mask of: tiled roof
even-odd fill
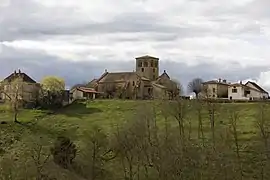
[[[204,84],[218,84],[227,85],[231,85],[229,84],[226,82],[227,83],[220,81],[222,82],[220,82],[216,80],[212,80],[208,81],[202,83]]]
[[[139,76],[135,73],[137,72],[115,72],[113,73],[108,73],[98,80],[98,82],[109,82],[122,81],[126,81],[130,79],[131,79],[132,76]]]
[[[23,82],[32,83],[36,83],[36,81],[34,80],[29,76],[25,73],[19,72],[15,72],[13,73],[7,77],[2,81],[7,82],[11,82],[15,79],[21,77],[23,80]]]
[[[255,87],[262,92],[267,93],[269,92],[266,91],[257,84],[254,82],[249,81],[244,85],[248,85],[246,84],[250,83]]]
[[[152,57],[154,56],[144,55],[146,56],[142,56],[135,58],[137,59],[150,58],[158,60],[160,58]]]
[[[87,87],[94,87],[97,82],[98,79],[93,79],[93,80],[89,82],[86,86]]]
[[[84,92],[91,93],[100,93],[95,90],[96,89],[91,88],[81,87],[77,87],[77,90]]]

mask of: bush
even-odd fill
[[[67,169],[68,168],[72,165],[74,159],[75,159],[77,151],[75,144],[68,138],[66,137],[59,136],[56,141],[53,148],[51,148],[51,153],[53,156],[54,162],[63,168]]]

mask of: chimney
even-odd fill
[[[242,81],[240,81],[241,86],[242,85]]]
[[[218,82],[221,82],[221,78],[219,78]]]
[[[19,74],[21,74],[21,70],[19,68]]]
[[[107,69],[105,69],[105,73],[107,73]]]
[[[164,73],[166,73],[166,70],[164,70]]]
[[[226,79],[225,80],[224,78],[223,83],[226,83]]]

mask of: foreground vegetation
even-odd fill
[[[12,114],[6,106],[0,105],[0,179],[6,180],[13,179],[89,179],[93,180],[108,179],[144,180],[157,179],[163,180],[188,179],[269,179],[269,121],[270,104],[264,103],[256,103],[218,104],[195,101],[140,101],[102,100],[104,101],[78,102],[55,112],[39,110],[21,110],[18,115],[18,123],[14,123]],[[62,152],[58,153],[59,146],[63,147],[63,143],[65,148],[60,148]]]

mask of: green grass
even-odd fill
[[[34,128],[40,135],[53,136],[64,133],[78,140],[86,133],[88,133],[94,126],[99,126],[105,129],[105,131],[109,133],[114,131],[117,124],[120,124],[132,118],[136,118],[136,113],[143,113],[139,106],[150,106],[154,103],[150,101],[133,101],[111,100],[97,100],[87,104],[83,103],[79,103],[71,105],[61,110],[55,114],[47,114],[47,111],[37,110],[21,110],[18,117],[19,121],[23,124],[21,128]],[[230,108],[239,110],[239,122],[237,122],[240,134],[248,138],[256,134],[256,116],[258,113],[259,105],[255,103],[254,104],[248,103],[238,103],[236,104],[219,104],[219,105],[216,115],[217,126],[221,124],[227,124],[229,120],[229,113],[227,112]],[[21,126],[12,123],[13,119],[12,114],[7,111],[3,113],[1,110],[7,109],[3,104],[0,107],[0,121],[7,121],[10,126]],[[192,132],[194,136],[196,134],[198,121],[197,120],[196,110],[192,109],[188,113],[189,118],[191,118],[192,127],[193,131]],[[202,113],[205,131],[208,132],[210,127],[208,114],[205,109]],[[157,120],[161,125],[164,121],[164,117],[161,112],[163,107],[159,107],[156,102],[157,116]],[[176,125],[176,120],[172,117],[170,117],[171,124]],[[3,128],[7,125],[0,125],[0,128]]]
[[[8,124],[0,124],[0,144],[4,145],[5,153],[18,152],[18,148],[22,152],[20,143],[24,141],[30,141],[41,136],[52,143],[58,135],[66,135],[72,139],[80,149],[83,149],[87,140],[85,140],[86,135],[90,133],[97,126],[102,127],[109,136],[116,131],[116,125],[120,125],[131,119],[138,118],[138,114],[143,114],[146,107],[155,107],[156,109],[157,120],[160,126],[163,126],[165,121],[162,112],[165,107],[160,105],[160,102],[144,101],[102,100],[98,100],[88,103],[77,103],[66,107],[51,115],[48,111],[36,110],[21,110],[18,117],[21,124],[13,123],[13,117],[12,113],[8,111],[6,106],[0,104],[0,122],[4,121]],[[239,114],[238,128],[240,139],[247,142],[258,135],[258,131],[256,124],[259,112],[259,104],[255,103],[243,103],[229,104],[218,104],[216,115],[216,127],[218,131],[225,127],[229,124],[229,109],[237,110]],[[188,112],[188,117],[191,121],[192,137],[197,137],[197,127],[198,122],[195,108],[191,107]],[[208,113],[205,107],[202,112],[204,129],[206,137],[210,135],[210,126]],[[176,120],[172,117],[168,117],[172,126],[177,126]]]

